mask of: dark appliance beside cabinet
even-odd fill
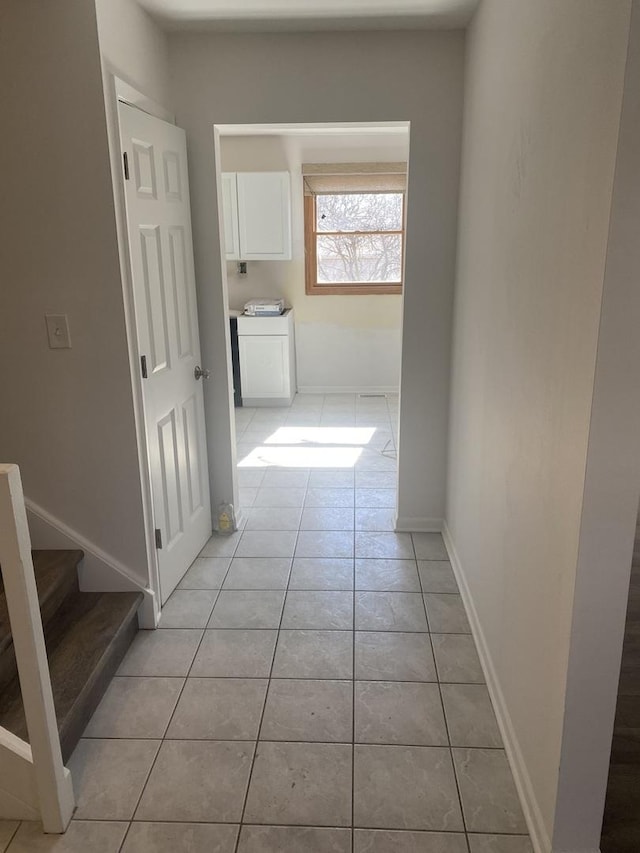
[[[235,407],[242,407],[241,379],[240,370],[238,334],[238,326],[236,317],[230,317],[230,326],[231,348],[234,395],[234,403]]]

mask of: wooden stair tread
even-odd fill
[[[92,593],[80,592],[72,595],[59,607],[45,634],[57,718],[64,760],[67,760],[120,663],[138,629],[137,610],[142,600],[142,592],[112,593]],[[16,677],[0,695],[0,724],[22,738],[28,741],[19,682]]]
[[[78,588],[77,568],[84,555],[81,550],[39,550],[32,552],[35,577],[43,623],[44,626],[67,595]],[[12,643],[11,631],[4,588],[0,576],[0,656],[4,653]]]

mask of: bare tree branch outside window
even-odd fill
[[[400,283],[402,276],[402,261],[403,193],[381,192],[316,195],[316,229],[317,283],[350,283],[365,282]]]

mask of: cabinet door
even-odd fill
[[[239,234],[241,259],[246,260],[291,260],[291,224],[290,177],[288,172],[240,172],[236,174],[237,186]]]
[[[236,173],[222,173],[223,226],[224,230],[224,247],[227,260],[236,260],[240,259],[237,194],[236,183]]]
[[[289,396],[289,336],[239,336],[239,351],[242,394],[243,398],[285,398]]]

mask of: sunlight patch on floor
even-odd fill
[[[350,468],[354,467],[362,452],[360,447],[325,447],[267,446],[263,445],[253,449],[249,454],[238,460],[238,468],[257,468],[273,466],[296,468],[327,468],[331,469]]]
[[[265,440],[265,444],[279,444],[294,445],[298,444],[343,445],[365,445],[369,443],[376,432],[376,428],[362,427],[281,427]]]

